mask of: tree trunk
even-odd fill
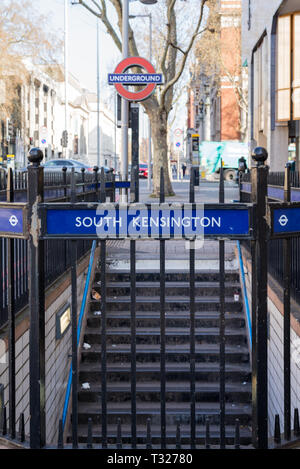
[[[153,145],[154,149],[153,162],[153,197],[159,197],[160,187],[160,170],[163,166],[164,176],[165,196],[173,196],[174,194],[169,174],[168,155],[167,132],[167,126],[168,126],[166,113],[154,112],[150,116],[152,129]]]

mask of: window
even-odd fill
[[[277,49],[276,72],[276,121],[300,120],[300,12],[292,14],[278,17],[277,32]]]
[[[277,81],[276,85],[277,105],[277,121],[286,121],[290,120],[291,110],[291,33],[291,18],[289,14],[288,16],[283,16],[278,18],[277,35]]]
[[[293,15],[293,120],[300,120],[300,13],[296,13],[298,14]]]

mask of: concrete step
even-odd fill
[[[197,363],[195,367],[195,380],[200,383],[203,382],[219,382],[220,376],[220,368],[219,363]],[[80,370],[80,378],[81,382],[94,382],[100,380],[102,375],[102,369],[98,361],[93,360],[92,353],[81,363]],[[106,377],[107,381],[116,382],[130,382],[132,377],[131,370],[131,365],[128,361],[127,363],[108,363],[107,368]],[[237,383],[246,382],[250,382],[251,376],[249,364],[227,364],[225,370],[225,380]],[[191,376],[191,372],[189,363],[173,363],[167,362],[166,367],[166,379],[171,382],[175,382],[183,379],[188,381]],[[143,381],[147,382],[156,380],[161,370],[159,363],[138,363],[136,367],[136,377],[137,381]]]
[[[226,402],[236,403],[245,403],[249,404],[251,399],[251,382],[238,383],[227,381],[225,389]],[[190,402],[190,380],[182,381],[182,377],[180,381],[166,381],[166,402]],[[160,403],[161,399],[161,383],[157,381],[137,381],[136,386],[136,397],[137,401],[154,402]],[[126,402],[131,401],[131,383],[127,381],[108,381],[106,390],[108,402]],[[218,382],[206,382],[196,382],[195,387],[195,395],[197,401],[206,402],[218,402],[219,398],[220,387]],[[89,389],[84,389],[81,386],[85,380],[81,380],[80,374],[80,383],[79,400],[82,402],[100,402],[102,387],[99,374],[97,380],[93,382],[89,382]]]
[[[166,428],[167,442],[168,445],[175,448],[177,427],[173,425]],[[247,426],[240,428],[241,445],[251,445],[251,428]],[[137,425],[137,443],[146,445],[147,439],[147,432],[146,425]],[[220,429],[218,425],[210,425],[210,444],[218,444],[220,440]],[[107,432],[108,444],[116,444],[117,436],[117,425],[107,425]],[[161,435],[161,427],[158,425],[151,425],[151,441],[153,445],[160,443]],[[191,434],[189,425],[181,425],[181,445],[189,444]],[[125,445],[130,443],[132,434],[130,425],[122,425],[122,443]],[[196,429],[196,433],[197,445],[203,445],[205,438],[205,425],[199,425]],[[85,443],[87,440],[88,429],[86,424],[78,425],[79,443]],[[226,426],[226,445],[233,445],[234,441],[235,430],[235,426]],[[100,425],[93,425],[93,443],[101,443],[102,439],[102,429]]]
[[[130,282],[107,282],[106,287],[107,294],[109,297],[120,296],[130,296],[131,287]],[[179,282],[166,282],[165,286],[166,296],[189,296],[190,288],[190,282]],[[137,296],[158,296],[161,288],[159,282],[136,282],[136,290]],[[201,297],[206,296],[210,296],[218,293],[219,289],[219,282],[195,282],[195,296]],[[238,282],[227,282],[225,285],[227,296],[233,296],[236,292],[240,292],[240,287]],[[101,287],[97,281],[93,286],[93,289],[100,293]]]
[[[131,275],[129,270],[123,270],[107,270],[106,275],[107,281],[114,282],[130,282]],[[142,281],[159,282],[160,280],[160,270],[137,270],[136,275],[136,282]],[[180,270],[180,272],[176,271],[170,271],[166,270],[166,274],[165,276],[166,282],[171,281],[171,282],[178,281],[189,282],[190,278],[190,273],[188,270],[184,271]],[[200,282],[219,281],[220,276],[218,271],[195,271],[195,281]],[[239,282],[239,274],[237,270],[232,271],[226,270],[225,275],[225,282]],[[95,275],[95,282],[100,281],[100,270],[96,270]]]
[[[166,419],[167,425],[175,425],[179,421],[185,424],[190,423],[191,413],[191,407],[189,402],[168,402],[166,405]],[[130,424],[132,415],[131,401],[126,402],[109,402],[107,406],[107,422],[109,425],[117,423],[119,417],[123,425]],[[160,403],[152,402],[151,403],[145,402],[142,403],[138,402],[136,407],[137,425],[145,424],[149,417],[153,425],[160,424],[161,407]],[[208,416],[211,424],[220,424],[220,403],[209,402],[207,403],[196,403],[195,417],[197,426],[203,424]],[[234,425],[236,419],[239,419],[241,425],[249,425],[251,418],[251,406],[248,404],[234,404],[230,403],[225,406],[226,420],[226,425]],[[100,402],[94,403],[79,402],[78,409],[78,418],[79,424],[87,424],[89,417],[94,424],[101,424],[102,420],[102,408]]]
[[[225,371],[227,373],[243,373],[247,375],[251,372],[250,363],[230,363],[226,364]],[[127,362],[123,363],[108,363],[106,369],[108,373],[131,373],[131,363]],[[177,364],[179,363],[166,362],[166,371],[170,373],[176,372],[177,373],[190,373],[190,363],[185,363]],[[159,373],[161,368],[159,363],[154,363],[151,362],[147,363],[136,364],[136,372],[139,373],[153,373],[151,372]],[[220,367],[218,363],[196,363],[196,372],[201,373],[214,372],[219,373]],[[93,372],[101,370],[99,363],[91,361],[92,362],[83,361],[80,367],[82,371],[93,371]],[[86,352],[86,353],[91,355],[93,352]]]
[[[190,309],[190,297],[175,296],[165,298],[165,311],[185,311]],[[219,311],[220,301],[219,296],[208,296],[201,298],[197,297],[195,300],[195,311]],[[128,311],[129,307],[128,306],[131,302],[131,297],[117,296],[115,297],[106,297],[106,303],[107,311]],[[156,296],[149,297],[137,296],[136,301],[137,308],[141,311],[157,311],[161,302],[160,297]],[[242,305],[240,301],[235,302],[233,297],[225,297],[225,308],[226,312],[240,312],[242,309]],[[90,300],[91,311],[99,310],[101,306],[101,300]]]
[[[136,328],[145,327],[149,329],[160,327],[160,311],[136,311]],[[189,328],[191,323],[190,318],[191,316],[190,311],[167,311],[165,316],[166,318],[166,327],[174,327]],[[113,327],[125,327],[130,328],[131,324],[131,315],[130,311],[107,311],[106,318],[106,325],[108,328]],[[217,311],[197,311],[195,314],[195,327],[205,327],[219,327],[220,319],[220,313]],[[245,317],[244,313],[236,312],[229,312],[225,314],[225,321],[226,327],[233,328],[233,327],[242,328],[245,326]],[[101,315],[96,309],[96,313],[91,311],[87,314],[87,326],[90,328],[101,328]]]
[[[130,362],[131,358],[131,344],[112,344],[107,346],[106,350],[108,363],[120,363]],[[138,344],[136,348],[136,359],[137,363],[152,362],[152,363],[159,362],[161,349],[159,344]],[[196,362],[206,362],[211,363],[219,361],[220,349],[219,344],[196,344],[195,348]],[[171,362],[175,363],[189,362],[190,358],[190,348],[189,344],[179,344],[174,347],[174,345],[166,345],[166,359]],[[239,345],[233,346],[226,345],[225,349],[226,363],[249,363],[249,351],[247,347]],[[101,360],[101,348],[100,344],[93,344],[91,349],[82,352],[85,361],[88,356],[94,356],[88,360]]]
[[[146,344],[160,344],[161,333],[160,328],[137,328],[135,336],[136,338],[136,344]],[[166,328],[165,332],[166,344],[172,344],[176,345],[188,342],[190,344],[190,332],[189,328],[176,328]],[[131,343],[131,332],[126,328],[111,328],[106,330],[107,345],[114,344],[127,344]],[[219,328],[195,328],[195,339],[198,343],[200,341],[203,343],[219,343]],[[247,341],[246,332],[244,328],[238,329],[233,329],[225,328],[225,334],[226,340],[228,344],[242,345],[246,345]],[[101,343],[101,329],[87,328],[85,332],[84,341],[90,344]]]

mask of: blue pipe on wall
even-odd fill
[[[80,313],[78,321],[77,332],[77,346],[78,348],[80,338],[82,323],[84,313],[86,304],[89,286],[91,275],[95,252],[96,246],[96,241],[93,241],[92,246],[89,263],[87,275],[84,292],[82,300]],[[66,419],[69,402],[71,390],[72,382],[72,365],[71,363],[70,368],[66,393],[63,410],[62,420],[63,424],[64,429]]]
[[[249,305],[247,292],[245,280],[245,276],[243,263],[242,258],[240,243],[240,241],[237,241],[237,245],[239,256],[240,269],[241,273],[242,281],[242,286],[244,295],[245,303],[246,314],[248,326],[250,347],[252,350],[252,332],[251,317]]]

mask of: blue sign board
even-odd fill
[[[144,73],[139,74],[117,73],[109,73],[108,76],[108,84],[111,85],[121,84],[130,85],[139,85],[158,84],[162,84],[163,82],[162,74],[142,74]]]
[[[108,238],[175,238],[173,239],[212,237],[230,237],[234,238],[250,236],[250,230],[249,211],[248,207],[224,209],[218,208],[210,208],[206,206],[199,206],[172,204],[157,204],[145,205],[141,204],[125,206],[109,205],[104,206],[99,204],[98,208],[83,208],[79,209],[71,208],[47,208],[46,215],[46,227],[45,237],[61,237],[66,236]]]
[[[24,213],[22,208],[12,208],[7,206],[5,207],[0,207],[0,236],[5,236],[6,234],[17,235],[23,235],[23,221]]]
[[[300,233],[300,206],[295,207],[276,209],[273,210],[273,233],[275,234],[296,233]]]

